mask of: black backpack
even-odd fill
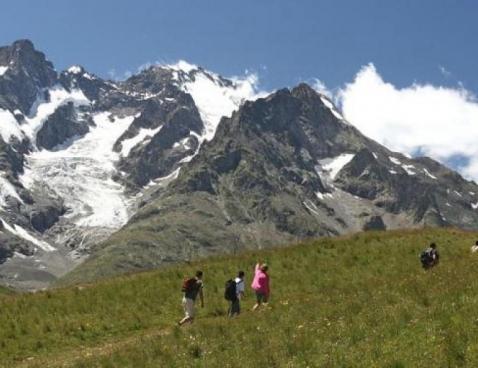
[[[226,281],[225,285],[225,289],[224,296],[226,300],[230,301],[234,301],[237,299],[236,288],[236,284],[235,280],[229,279],[231,280]]]
[[[427,249],[423,251],[422,252],[420,256],[420,260],[422,264],[422,265],[426,266],[431,264],[433,260],[432,253],[430,250],[431,249]]]

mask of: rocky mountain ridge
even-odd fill
[[[166,178],[175,176],[180,166],[197,154],[200,145],[210,137],[221,116],[229,114],[245,99],[254,95],[253,85],[247,80],[228,81],[214,74],[184,62],[166,66],[153,66],[122,82],[103,80],[77,65],[58,74],[43,54],[35,50],[31,41],[21,40],[0,49],[0,149],[0,208],[0,220],[4,230],[0,234],[0,276],[6,283],[22,285],[22,276],[28,288],[33,277],[40,280],[38,287],[46,284],[75,265],[88,255],[90,246],[100,241],[125,224],[141,200],[142,193]],[[196,103],[193,97],[202,91],[216,97],[218,106],[206,106]],[[49,269],[59,269],[51,274]]]
[[[331,101],[305,84],[267,94],[257,92],[253,77],[227,79],[185,62],[172,65],[152,66],[122,82],[103,80],[77,65],[58,73],[50,62],[26,39],[0,49],[0,282],[27,289],[44,287],[80,264],[73,273],[96,276],[147,268],[207,255],[282,244],[308,237],[327,236],[362,230],[422,226],[456,226],[473,229],[478,228],[478,186],[429,158],[409,158],[389,150],[364,136],[342,117]]]
[[[91,258],[67,275],[67,279],[78,281],[133,271],[220,253],[234,253],[242,249],[252,249],[291,243],[304,238],[338,235],[361,230],[377,230],[429,226],[455,226],[476,230],[478,224],[476,184],[465,180],[451,170],[428,158],[413,159],[389,150],[364,136],[354,127],[344,120],[327,99],[304,83],[292,89],[280,90],[264,98],[246,102],[228,118],[223,118],[213,140],[207,142],[194,159],[181,169],[177,179],[151,195],[150,200],[129,221],[124,227],[98,246]]]

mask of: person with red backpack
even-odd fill
[[[258,309],[262,303],[267,303],[269,299],[270,291],[270,280],[269,276],[267,272],[268,268],[267,264],[265,263],[258,262],[255,267],[254,278],[251,287],[255,291],[256,295],[256,303],[252,310],[254,311]]]
[[[185,279],[183,283],[182,289],[183,295],[182,303],[185,313],[185,317],[177,323],[181,326],[188,322],[192,323],[194,319],[195,315],[195,302],[199,294],[202,309],[204,307],[203,288],[203,283],[202,278],[203,276],[203,272],[198,270],[193,278]]]

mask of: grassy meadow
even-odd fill
[[[13,291],[10,289],[6,287],[0,286],[0,296],[5,295],[9,295],[13,294]]]
[[[99,281],[95,284],[79,285],[30,294],[4,294],[0,289],[0,367],[311,367],[476,367],[478,360],[478,254],[470,254],[470,246],[476,241],[478,234],[450,229],[426,229],[420,230],[363,233],[344,237],[321,239],[289,247],[244,253],[233,257],[218,257],[159,270]],[[250,284],[254,265],[257,259],[265,259],[270,266],[272,296],[269,305],[261,311],[250,312],[254,299],[249,288],[243,304],[243,314],[231,321],[225,316],[227,305],[223,297],[224,282],[239,269],[246,270],[246,285]],[[205,272],[205,309],[199,309],[197,321],[193,325],[180,328],[175,323],[182,317],[180,288],[184,277],[193,273],[198,268]],[[427,272],[421,269],[418,257],[421,249],[434,240],[438,245],[442,261],[436,268]]]

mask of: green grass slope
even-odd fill
[[[7,295],[12,295],[14,293],[13,290],[10,289],[6,287],[2,286],[0,286],[0,296]]]
[[[0,297],[0,366],[17,367],[307,367],[475,367],[478,360],[478,254],[471,254],[470,249],[478,234],[446,229],[428,229],[412,231],[373,232],[332,239],[322,239],[291,247],[204,260],[197,263],[107,280],[92,284],[29,294]],[[260,312],[251,312],[253,296],[250,290],[243,304],[244,312],[239,318],[230,320],[225,317],[226,304],[223,298],[223,283],[239,268],[246,270],[249,284],[253,265],[258,258],[264,258],[270,265],[272,296],[269,306]],[[206,307],[199,311],[198,319],[193,325],[180,328],[174,324],[181,316],[179,289],[184,276],[192,273],[197,267],[204,270]],[[420,268],[418,257],[421,249],[431,241],[437,241],[443,260],[438,267],[426,273]]]

